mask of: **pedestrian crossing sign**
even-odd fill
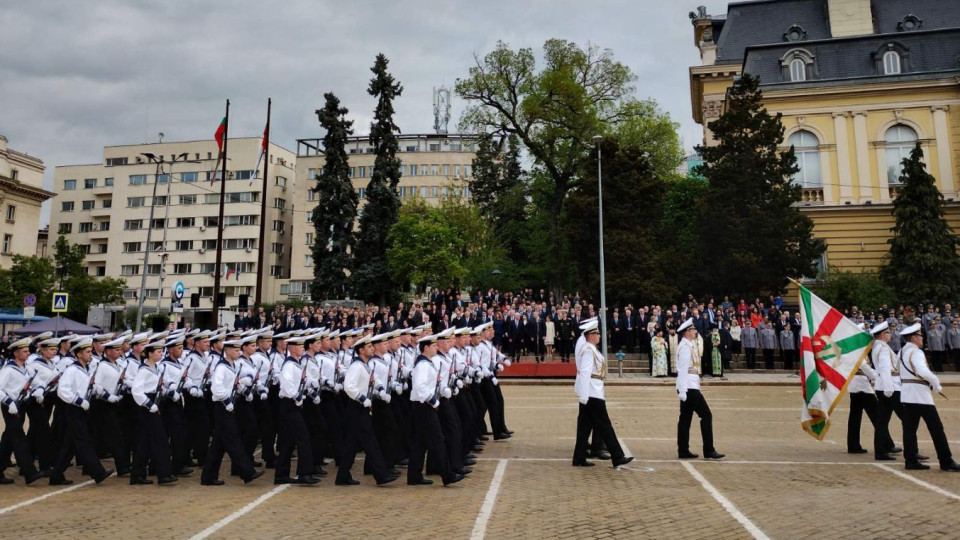
[[[52,308],[52,312],[57,313],[62,313],[67,311],[68,301],[68,293],[59,292],[55,292],[53,295]]]

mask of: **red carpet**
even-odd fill
[[[533,361],[525,361],[523,362],[515,362],[510,366],[505,368],[498,376],[508,378],[576,378],[576,364],[572,362],[567,363],[559,362],[549,362],[537,363]]]

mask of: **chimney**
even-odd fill
[[[828,0],[829,20],[832,37],[856,36],[874,34],[871,0]]]

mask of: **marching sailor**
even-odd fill
[[[126,476],[130,471],[130,454],[124,443],[119,415],[125,372],[118,363],[125,338],[119,338],[103,343],[101,359],[95,373],[93,398],[90,409],[90,422],[95,428],[104,449],[113,454],[118,476]]]
[[[860,428],[864,411],[874,428],[876,435],[876,398],[872,384],[876,379],[877,375],[869,362],[862,362],[858,371],[854,375],[848,386],[848,390],[850,398],[850,412],[848,416],[847,445],[847,452],[851,454],[861,454],[869,452],[860,445]],[[858,328],[864,330],[863,324],[859,324]]]
[[[141,355],[142,362],[137,372],[131,391],[132,397],[138,407],[138,439],[135,451],[130,480],[130,485],[146,485],[154,483],[147,478],[148,464],[157,471],[158,485],[167,485],[177,481],[177,477],[172,475],[169,443],[165,427],[156,401],[162,392],[162,371],[158,366],[163,356],[164,342],[161,337],[157,340],[144,346]]]
[[[275,466],[274,484],[298,483],[305,485],[312,485],[321,481],[312,475],[314,470],[313,455],[310,436],[301,410],[305,396],[306,369],[303,344],[307,338],[297,335],[286,338],[287,356],[282,365],[279,374],[279,405],[278,416],[280,431],[278,435],[279,448]],[[298,453],[297,479],[290,477],[291,462],[294,446]]]
[[[712,415],[708,405],[700,390],[700,355],[697,350],[696,339],[698,334],[692,319],[688,319],[678,328],[678,332],[683,338],[678,347],[677,358],[677,377],[676,388],[680,402],[680,414],[678,424],[678,456],[682,459],[699,457],[689,450],[689,431],[693,414],[696,413],[700,418],[704,457],[706,459],[720,459],[725,456],[715,450],[713,442]]]
[[[871,354],[872,363],[876,371],[875,388],[877,403],[877,413],[875,422],[874,443],[875,460],[882,461],[895,459],[891,454],[901,453],[903,449],[895,447],[889,432],[889,422],[893,413],[902,419],[902,407],[900,403],[900,393],[899,360],[889,344],[892,337],[888,322],[884,321],[872,328],[871,333],[874,338]]]
[[[53,436],[50,423],[51,415],[56,398],[47,399],[50,393],[56,390],[51,386],[57,384],[59,375],[53,360],[60,342],[60,338],[48,338],[39,342],[37,352],[34,359],[27,364],[27,368],[33,378],[31,385],[31,395],[32,399],[27,402],[26,410],[29,423],[28,440],[39,461],[39,469],[49,474],[58,449],[53,446]]]
[[[23,429],[24,415],[21,411],[30,395],[31,377],[25,365],[26,360],[30,354],[29,347],[31,340],[28,336],[12,343],[7,347],[13,359],[0,368],[0,397],[2,413],[5,428],[2,437],[4,447],[0,453],[4,468],[9,465],[9,456],[11,452],[15,455],[21,474],[26,478],[26,484],[30,484],[43,477],[35,468],[28,441]],[[11,484],[15,481],[0,474],[0,484]]]

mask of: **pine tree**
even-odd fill
[[[801,199],[802,189],[790,180],[798,170],[793,150],[780,151],[784,130],[780,115],[771,116],[762,105],[762,95],[758,78],[745,74],[729,89],[726,112],[708,126],[719,142],[714,146],[698,147],[705,162],[696,172],[707,180],[709,186],[702,201],[698,225],[700,270],[697,292],[720,291],[731,294],[754,295],[782,290],[790,277],[814,276],[814,263],[826,249],[823,242],[812,237],[813,223],[794,206]]]
[[[957,253],[957,240],[954,232],[945,219],[944,199],[936,184],[934,177],[928,173],[922,160],[923,153],[919,142],[908,158],[903,160],[902,186],[893,203],[894,226],[891,230],[894,236],[888,241],[890,245],[889,257],[880,272],[884,280],[904,301],[914,301],[918,299],[938,305],[955,300],[960,289],[960,257]]]
[[[314,266],[314,279],[311,286],[311,295],[315,301],[344,298],[347,293],[348,274],[352,269],[351,254],[355,246],[354,221],[357,213],[358,197],[351,183],[346,148],[347,139],[352,133],[352,121],[346,120],[348,109],[340,106],[340,100],[332,93],[325,93],[325,108],[316,111],[321,127],[326,130],[323,140],[325,158],[324,165],[317,176],[313,190],[318,202],[312,213],[314,228],[314,243],[312,247]]]
[[[516,136],[510,136],[504,141],[491,135],[485,135],[478,141],[476,154],[473,160],[473,173],[469,183],[472,198],[482,216],[492,224],[494,233],[503,243],[509,256],[513,261],[520,262],[526,259],[520,244],[526,233],[526,211],[528,191],[520,161],[520,143]],[[506,152],[501,148],[506,141]]]
[[[394,111],[393,100],[401,95],[403,88],[387,70],[389,60],[379,53],[371,70],[374,74],[368,89],[369,94],[378,98],[369,139],[374,148],[375,160],[371,178],[366,190],[366,204],[360,218],[355,270],[351,277],[354,294],[360,298],[383,305],[397,288],[390,276],[387,259],[388,235],[393,225],[397,222],[400,203],[397,193],[397,186],[401,178],[400,160],[397,156],[399,145],[396,134],[400,132],[393,120]]]

